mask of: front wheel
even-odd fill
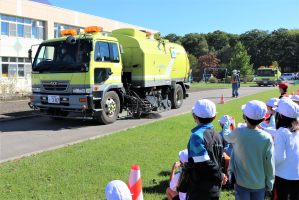
[[[101,103],[101,108],[103,109],[100,114],[97,118],[98,122],[102,124],[108,124],[112,123],[116,121],[120,111],[120,101],[118,96],[116,92],[112,91],[110,91],[106,93]]]
[[[183,94],[184,96],[183,90],[181,85],[177,84],[176,84],[175,88],[172,93],[171,100],[171,102],[172,108],[177,109],[181,107],[183,103]]]

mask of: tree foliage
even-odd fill
[[[200,56],[198,60],[199,62],[199,66],[204,69],[205,68],[214,67],[218,67],[220,62],[220,60],[215,56],[217,55],[211,54],[205,54],[207,55]]]
[[[249,75],[253,73],[252,64],[250,64],[250,57],[247,52],[244,46],[241,42],[238,42],[236,45],[235,49],[234,47],[234,52],[232,56],[228,65],[228,66],[231,71],[235,69],[238,70],[240,70],[240,74],[244,76]]]
[[[240,69],[242,74],[253,74],[256,69],[260,66],[267,66],[277,64],[281,68],[282,72],[299,72],[299,30],[279,29],[271,32],[255,29],[239,35],[227,33],[219,30],[205,34],[193,33],[189,33],[183,36],[179,36],[173,33],[166,35],[164,38],[172,42],[183,45],[189,55],[188,55],[194,75],[200,77],[203,70],[201,69],[211,66],[215,66],[228,67],[229,74],[233,68]]]

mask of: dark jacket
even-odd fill
[[[204,144],[210,158],[210,160],[202,162],[194,163],[193,159],[189,158],[190,171],[191,175],[191,181],[190,186],[187,192],[187,200],[194,200],[209,199],[212,197],[219,197],[221,187],[222,179],[223,179],[222,174],[223,145],[222,140],[219,134],[212,128],[204,130]]]

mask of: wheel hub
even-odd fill
[[[116,106],[117,108],[115,101],[112,99],[107,99],[105,103],[106,111],[107,115],[111,117],[112,116],[113,116],[116,110]]]

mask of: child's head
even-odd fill
[[[266,102],[268,113],[270,114],[274,114],[275,112],[275,108],[276,108],[279,101],[279,99],[277,98],[271,98]]]
[[[197,100],[192,110],[193,116],[196,123],[199,124],[206,124],[210,123],[215,119],[216,115],[216,108],[215,104],[211,101],[207,99]]]
[[[248,128],[250,124],[252,127],[255,127],[261,123],[264,119],[265,115],[267,112],[267,108],[265,103],[257,100],[253,100],[246,103],[246,104],[242,106],[243,116],[247,124],[247,126]]]
[[[288,84],[283,82],[282,82],[278,85],[279,87],[280,93],[286,93],[288,88]]]
[[[297,104],[299,104],[299,95],[293,95],[291,98],[291,100]]]
[[[278,106],[276,110],[277,114],[276,115],[276,127],[277,129],[281,127],[292,129],[295,128],[292,126],[297,125],[298,127],[298,120],[297,122],[299,115],[299,105],[290,100],[292,99],[290,99],[286,98],[279,101]]]
[[[235,123],[234,118],[228,115],[223,115],[220,119],[219,121],[218,119],[219,125],[220,123],[221,128],[223,128],[225,123],[226,123],[227,119],[229,120],[230,124],[230,129],[233,130],[234,130],[235,126]]]
[[[123,181],[119,180],[114,180],[110,182],[109,182],[107,186],[106,187],[105,191],[106,199],[109,200],[130,200],[132,199],[132,195],[128,187]]]

